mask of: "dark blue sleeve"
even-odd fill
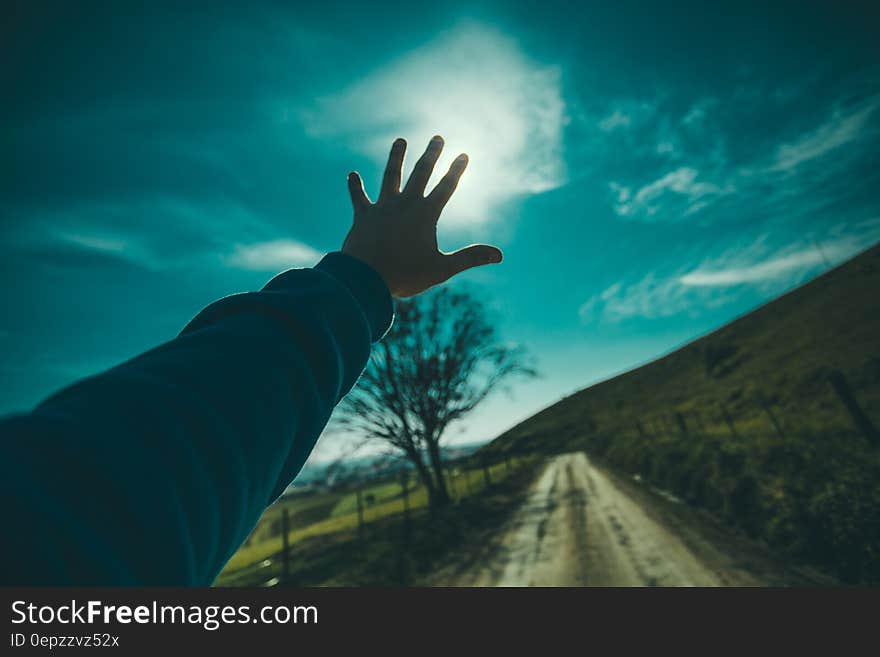
[[[3,584],[209,585],[266,509],[299,472],[335,406],[354,384],[367,362],[372,344],[386,332],[392,320],[392,301],[386,285],[372,268],[342,253],[330,253],[314,269],[294,269],[279,275],[260,291],[227,297],[206,308],[173,340],[101,374],[76,383],[49,398],[32,411],[0,422],[0,487],[4,506],[3,555],[0,564]]]

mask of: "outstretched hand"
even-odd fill
[[[398,138],[392,145],[378,200],[373,204],[365,192],[362,179],[356,171],[348,175],[348,186],[354,210],[353,225],[345,240],[342,251],[372,266],[382,277],[395,297],[413,296],[465,270],[482,265],[502,262],[502,253],[498,248],[486,245],[472,245],[448,254],[440,251],[437,242],[436,224],[444,207],[454,192],[468,161],[466,154],[459,155],[436,187],[425,197],[425,189],[443,147],[443,138],[435,135],[416,165],[402,192],[400,187],[406,142]]]

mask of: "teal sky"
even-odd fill
[[[463,150],[472,162],[441,224],[440,245],[450,250],[477,240],[500,245],[506,262],[460,277],[484,296],[506,340],[528,346],[543,376],[491,401],[451,440],[488,439],[573,390],[652,359],[837,264],[880,239],[880,51],[877,17],[863,3],[829,3],[804,9],[797,3],[673,4],[646,2],[424,3],[409,8],[395,3],[211,3],[210,12],[115,2],[113,13],[85,3],[20,3],[29,9],[7,10],[0,45],[3,102],[0,128],[0,262],[4,277],[0,323],[0,413],[26,409],[54,390],[173,337],[198,310],[219,296],[259,287],[283,268],[313,265],[324,252],[338,249],[351,220],[344,176],[356,168],[374,193],[391,139],[403,135],[416,150],[435,132],[445,135],[448,147],[438,169]],[[321,444],[319,456],[332,456],[338,445],[332,439]]]

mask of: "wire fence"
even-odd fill
[[[221,583],[271,586],[295,584],[298,574],[294,568],[292,555],[300,541],[311,536],[327,538],[343,535],[363,546],[376,538],[377,533],[388,531],[388,522],[393,523],[395,536],[393,548],[400,562],[404,562],[412,549],[413,524],[416,519],[430,518],[433,512],[426,486],[409,466],[403,466],[390,473],[386,471],[375,476],[358,478],[344,486],[338,506],[353,499],[353,509],[343,515],[327,518],[303,527],[296,527],[293,519],[296,503],[281,503],[281,508],[262,533],[262,540],[250,543],[250,547],[278,544],[277,548],[222,579]],[[491,494],[497,486],[521,470],[524,465],[535,460],[534,456],[510,451],[506,453],[496,452],[481,452],[464,459],[444,463],[443,476],[449,499],[449,510],[454,512],[457,505],[470,502],[483,495]]]

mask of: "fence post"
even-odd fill
[[[451,495],[453,501],[455,501],[457,497],[457,494],[455,481],[451,466],[447,464],[446,469],[446,479],[448,484],[448,488]]]
[[[361,489],[362,483],[360,481],[357,483],[356,498],[357,505],[358,527],[358,535],[361,539],[363,535],[363,526],[364,522],[363,515],[363,509],[362,494]]]
[[[409,529],[410,516],[409,501],[409,494],[408,485],[409,477],[408,472],[403,468],[400,473],[400,477],[404,509],[404,523],[405,533],[408,537]]]
[[[738,439],[739,438],[734,422],[727,409],[724,403],[720,404],[723,418],[729,429],[734,439]]]
[[[828,379],[834,391],[848,412],[852,420],[856,427],[871,444],[876,445],[880,442],[880,438],[876,429],[870,419],[864,412],[859,405],[848,384],[843,374],[836,370],[829,374]]]
[[[688,435],[688,430],[685,418],[683,414],[679,412],[675,412],[675,418],[682,436],[687,437]]]
[[[635,427],[639,436],[644,439],[646,436],[646,434],[643,426],[639,420],[635,420]]]
[[[702,416],[700,412],[694,409],[693,414],[695,419],[695,423],[700,433],[705,436],[707,432],[705,424],[703,421]]]
[[[289,577],[289,512],[287,507],[285,506],[282,511],[282,535],[283,539],[282,558],[282,576],[281,580],[285,585],[288,581]]]
[[[399,573],[398,577],[400,586],[409,584],[410,574],[408,555],[411,529],[410,522],[409,493],[409,474],[405,467],[400,469],[399,476],[403,501],[403,524],[398,556],[397,560]]]
[[[775,429],[781,438],[785,438],[784,432],[779,422],[772,411],[770,403],[761,395],[759,395],[758,402],[769,418]]]

